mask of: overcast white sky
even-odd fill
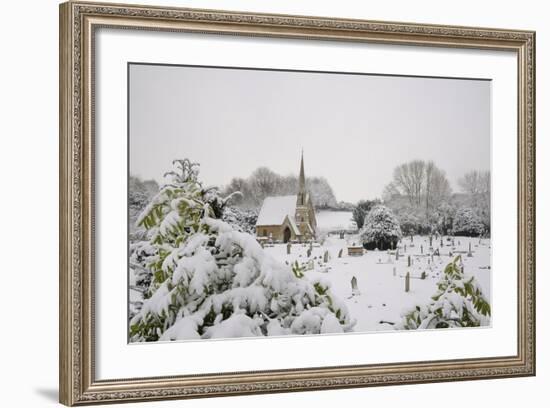
[[[454,189],[459,177],[469,169],[490,169],[490,81],[360,75],[204,68],[131,64],[130,69],[130,173],[148,179],[162,180],[163,173],[170,169],[172,159],[187,157],[201,164],[201,178],[206,185],[225,185],[234,177],[248,177],[257,167],[266,166],[283,175],[299,173],[300,150],[304,149],[306,176],[323,176],[329,181],[338,200],[355,202],[360,199],[380,197],[385,185],[391,180],[394,167],[404,162],[415,159],[432,160],[445,171]]]

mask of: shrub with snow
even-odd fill
[[[129,265],[131,272],[131,284],[137,287],[141,291],[146,291],[150,285],[152,277],[152,273],[148,267],[151,258],[155,256],[156,252],[156,248],[147,241],[139,241],[130,244],[129,253]]]
[[[368,213],[372,208],[381,203],[379,199],[373,200],[360,200],[357,204],[353,209],[352,213],[352,217],[358,227],[360,227],[364,225],[365,218]]]
[[[139,311],[130,321],[130,336],[132,341],[146,341],[298,334],[309,334],[348,331],[353,327],[345,305],[331,294],[329,285],[320,279],[310,280],[300,270],[281,263],[268,255],[251,235],[237,230],[220,219],[228,199],[221,199],[215,189],[204,189],[198,179],[198,165],[186,160],[175,161],[178,170],[167,174],[173,179],[163,186],[138,219],[138,223],[150,230],[150,244],[155,250],[155,254],[148,258],[148,267],[153,274],[147,297]]]
[[[416,215],[412,210],[404,210],[398,214],[398,218],[401,230],[403,234],[407,236],[420,234],[422,233],[423,225],[421,218]]]
[[[248,210],[230,206],[224,208],[222,219],[225,222],[231,225],[235,229],[239,231],[248,233],[253,234],[255,233],[255,227],[258,216],[258,212],[254,210]]]
[[[484,225],[480,217],[473,209],[469,208],[463,208],[458,210],[455,217],[453,227],[453,234],[457,236],[478,236],[482,234],[484,230]]]
[[[397,329],[425,329],[459,327],[470,327],[487,326],[490,322],[491,309],[474,277],[467,278],[463,272],[463,266],[459,255],[445,267],[443,276],[438,283],[438,291],[432,298],[432,302],[426,305],[417,306],[412,310],[404,314],[401,322],[394,327]]]
[[[389,208],[382,205],[378,205],[369,211],[365,219],[364,225],[360,232],[360,236],[363,244],[367,249],[372,249],[377,248],[383,250],[390,248],[392,245],[395,249],[397,243],[402,236],[402,234],[399,223],[397,219]]]
[[[453,225],[456,212],[456,208],[452,205],[443,201],[437,208],[433,214],[436,226],[437,232],[442,235],[448,235],[452,230]]]
[[[133,242],[146,239],[146,233],[145,229],[136,225],[135,221],[150,200],[158,190],[158,184],[153,180],[143,181],[139,178],[135,176],[130,176],[129,180],[128,199],[129,231],[129,236],[130,242]]]

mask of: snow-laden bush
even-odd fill
[[[135,222],[140,214],[154,195],[158,190],[158,184],[153,180],[143,181],[139,178],[135,176],[130,176],[129,180],[128,201],[129,229],[129,238],[130,242],[134,242],[147,239],[146,232],[144,228],[138,226]]]
[[[484,225],[480,217],[473,209],[469,208],[463,208],[458,210],[455,217],[453,227],[453,234],[457,236],[478,236],[482,234],[484,230]]]
[[[480,287],[474,277],[467,278],[464,274],[461,256],[457,257],[445,267],[443,276],[438,283],[438,291],[432,298],[432,302],[426,305],[417,306],[412,310],[404,314],[401,322],[394,327],[397,329],[425,329],[459,327],[470,327],[487,326],[490,322],[491,308],[484,296]]]
[[[395,249],[397,243],[402,236],[402,234],[399,223],[397,219],[389,208],[379,204],[370,210],[365,219],[363,227],[360,232],[360,236],[363,244],[367,249],[372,249],[377,248],[383,250],[390,248],[392,245]]]
[[[129,253],[129,265],[131,272],[132,285],[134,285],[143,291],[147,290],[150,285],[152,277],[152,273],[148,267],[150,260],[157,252],[156,248],[147,241],[139,241],[134,243],[130,244]]]
[[[444,202],[438,206],[433,215],[436,226],[437,232],[441,235],[448,235],[452,230],[453,225],[456,212],[456,208],[452,205],[448,203]]]
[[[416,215],[412,210],[405,210],[398,214],[398,218],[401,230],[403,234],[407,236],[421,234],[423,225],[421,218]]]
[[[254,210],[248,210],[230,206],[224,208],[222,220],[230,225],[235,229],[239,231],[244,232],[251,234],[255,234],[255,227],[258,216],[258,212]]]
[[[279,262],[267,254],[251,235],[237,230],[220,219],[227,200],[220,198],[215,190],[203,189],[198,179],[198,166],[186,160],[176,161],[179,171],[169,173],[173,180],[163,186],[137,221],[151,231],[151,244],[157,251],[147,264],[153,273],[148,295],[140,310],[130,321],[130,336],[132,341],[145,341],[319,333],[350,331],[352,326],[345,304],[332,296],[329,285],[319,279],[310,281],[303,273]]]
[[[352,217],[358,227],[364,226],[364,221],[366,216],[371,209],[377,205],[382,204],[378,198],[374,200],[360,200],[354,207],[352,211]]]

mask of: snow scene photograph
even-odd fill
[[[128,339],[130,343],[283,336],[316,335],[423,330],[477,328],[491,326],[491,81],[478,79],[442,78],[131,63],[128,72],[128,271],[128,309]]]

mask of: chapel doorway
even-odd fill
[[[289,227],[287,226],[284,230],[283,235],[283,239],[284,243],[288,243],[290,240],[291,236],[291,232]]]

